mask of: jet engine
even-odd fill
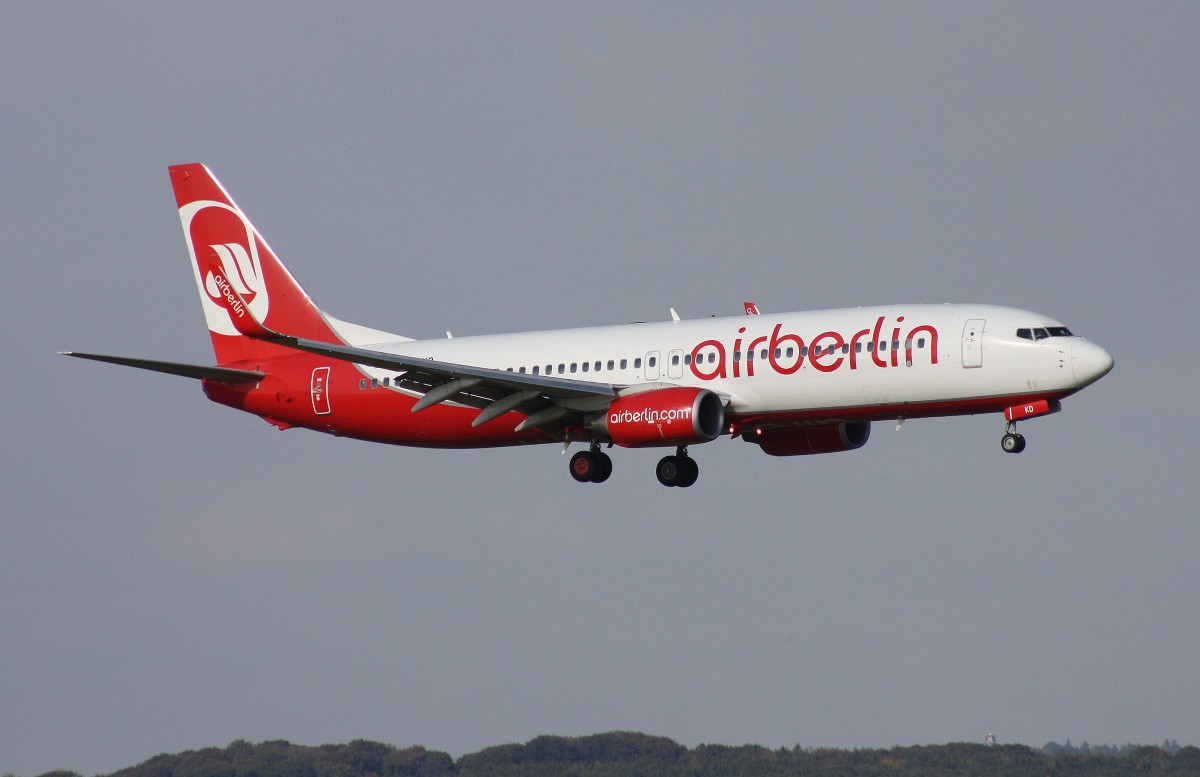
[[[745,441],[757,443],[765,453],[774,456],[795,456],[836,452],[861,448],[869,440],[871,425],[869,421],[857,421],[782,428],[753,429],[742,434]]]
[[[721,434],[724,426],[724,404],[717,394],[707,389],[687,387],[670,387],[624,395],[612,402],[604,413],[598,416],[589,425],[590,429],[612,440],[615,444],[626,447],[682,446],[714,440]]]

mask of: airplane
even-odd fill
[[[198,379],[209,400],[257,415],[281,430],[297,427],[380,443],[433,448],[477,448],[549,443],[588,445],[570,458],[569,472],[577,482],[603,483],[611,476],[612,460],[602,447],[676,449],[657,463],[656,478],[667,487],[690,487],[697,481],[698,467],[688,448],[727,436],[749,442],[775,457],[857,450],[868,442],[872,422],[959,415],[1003,412],[1002,450],[1017,454],[1026,447],[1016,423],[1060,411],[1062,400],[1106,375],[1115,363],[1107,351],[1044,315],[996,305],[904,304],[770,315],[747,301],[744,315],[683,320],[672,309],[670,321],[507,334],[415,340],[340,320],[318,309],[207,166],[184,163],[168,168],[216,363],[211,366],[75,352],[66,355]]]

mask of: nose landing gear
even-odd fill
[[[1020,434],[1016,432],[1015,423],[1009,422],[1006,427],[1006,432],[1003,436],[1001,442],[1002,449],[1006,452],[1015,454],[1023,451],[1026,446],[1025,438]]]

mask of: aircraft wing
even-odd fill
[[[517,430],[550,424],[574,413],[603,408],[618,396],[618,387],[611,384],[527,374],[413,357],[276,334],[265,339],[292,348],[341,360],[401,372],[392,382],[397,386],[423,395],[411,409],[416,412],[441,402],[448,401],[480,409],[480,413],[472,423],[477,426],[512,410],[519,410],[528,416]]]

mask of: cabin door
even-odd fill
[[[985,320],[981,319],[970,319],[965,322],[962,338],[962,363],[964,368],[978,368],[983,366],[983,339]]]

